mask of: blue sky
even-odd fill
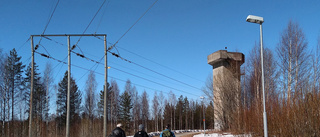
[[[245,22],[246,18],[250,14],[264,17],[263,30],[264,46],[274,50],[278,43],[282,32],[290,20],[297,22],[303,30],[309,43],[310,50],[315,49],[320,30],[320,9],[320,1],[303,0],[271,0],[267,1],[257,0],[244,0],[240,1],[232,0],[159,0],[146,14],[119,42],[116,46],[121,56],[126,59],[131,61],[181,82],[177,82],[149,71],[138,66],[108,55],[109,76],[115,78],[122,92],[126,80],[130,79],[136,86],[140,95],[145,89],[148,93],[151,101],[153,97],[154,89],[160,91],[165,95],[171,90],[178,96],[182,95],[196,100],[204,94],[199,90],[205,85],[206,78],[212,74],[212,67],[207,64],[207,56],[215,51],[222,50],[226,47],[228,51],[243,52],[247,57],[249,52],[253,47],[255,42],[259,42],[259,25]],[[26,42],[31,35],[42,34],[55,5],[58,0],[9,0],[1,0],[0,5],[0,46],[7,54],[12,48],[16,48],[24,64],[29,63],[31,54],[30,41]],[[90,34],[94,33],[107,34],[107,42],[115,43],[156,0],[107,0],[105,4],[95,18],[86,33]],[[44,34],[82,34],[85,29],[103,2],[102,0],[61,0]],[[104,52],[103,41],[96,38],[83,37],[78,45],[86,57],[99,61],[103,56]],[[49,37],[52,39],[65,45],[60,45],[46,39],[42,39],[41,46],[37,51],[42,53],[46,53],[44,46],[52,57],[62,60],[67,56],[67,38]],[[39,66],[40,72],[43,72],[45,63],[50,61],[54,67],[55,85],[59,82],[67,69],[67,65],[58,64],[56,61],[44,58],[36,54],[35,61]],[[84,90],[84,84],[87,78],[87,71],[72,66],[72,74],[78,83],[80,90]],[[90,70],[94,63],[78,57],[72,54],[72,63]],[[96,74],[98,85],[98,90],[102,89],[104,79],[103,75]],[[118,69],[153,81],[162,85],[153,83],[119,71]],[[94,71],[104,73],[104,65],[99,65]],[[80,37],[71,37],[71,44],[75,44]],[[39,38],[34,38],[34,44],[39,43]],[[74,52],[81,52],[77,47]],[[114,48],[111,52],[117,52]],[[149,88],[137,86],[143,85]]]

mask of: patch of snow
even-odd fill
[[[233,135],[230,133],[221,133],[223,134],[218,133],[206,134],[204,136],[203,132],[202,134],[195,135],[192,137],[251,137],[251,135]]]

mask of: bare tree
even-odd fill
[[[97,88],[97,84],[94,72],[92,71],[90,71],[88,75],[88,78],[86,82],[86,86],[85,90],[86,94],[85,99],[85,104],[84,109],[85,107],[85,112],[87,115],[89,119],[89,127],[88,131],[92,131],[93,125],[94,114],[96,107],[96,100],[95,93]],[[89,132],[89,135],[92,136],[92,132]]]
[[[209,100],[210,99],[212,102],[214,98],[213,93],[213,77],[210,73],[210,76],[209,74],[206,80],[205,85],[202,89],[202,90]]]
[[[111,100],[110,98],[111,102],[110,101],[111,109],[111,121],[113,121],[113,122],[114,127],[117,123],[118,119],[117,120],[118,116],[119,102],[119,92],[120,92],[117,82],[115,80],[111,80]]]
[[[292,93],[299,94],[298,91],[304,82],[306,82],[306,78],[308,75],[308,60],[309,56],[307,53],[307,46],[308,44],[306,40],[305,41],[305,36],[298,24],[291,21],[290,20],[287,27],[282,33],[281,38],[277,48],[277,51],[280,61],[279,65],[282,72],[281,78],[285,80],[286,81],[283,81],[286,86],[287,96],[287,104],[290,105],[290,104]]]
[[[97,86],[97,84],[94,72],[92,71],[91,70],[88,76],[88,78],[86,82],[86,86],[85,90],[86,94],[85,99],[85,112],[91,120],[93,118],[96,105],[95,104],[95,94]]]
[[[160,91],[158,99],[159,104],[159,108],[158,117],[159,117],[161,122],[160,123],[160,129],[162,130],[164,128],[163,123],[163,116],[164,106],[165,108],[164,104],[165,106],[164,99],[165,98],[162,91]]]
[[[138,126],[140,118],[141,107],[139,101],[138,103],[139,98],[138,93],[135,86],[133,86],[132,93],[133,94],[132,97],[132,101],[133,107],[132,111],[133,115],[132,115],[133,117],[134,123],[133,125],[134,131],[135,133]]]
[[[169,96],[168,98],[172,111],[174,112],[171,112],[171,125],[173,125],[173,129],[176,129],[175,122],[175,107],[177,103],[177,100],[175,95],[171,90],[169,94],[170,98]],[[173,117],[172,115],[173,113]]]
[[[52,78],[53,72],[52,64],[49,62],[47,62],[45,68],[44,72],[43,73],[43,82],[42,82],[45,88],[46,92],[46,94],[45,99],[46,97],[46,104],[45,102],[46,108],[44,112],[44,117],[43,115],[45,122],[46,120],[46,128],[48,129],[48,124],[49,119],[48,118],[49,107],[50,91],[50,87],[52,86],[53,80],[53,76]],[[48,132],[48,130],[47,130],[46,131],[46,135]]]
[[[313,78],[313,85],[312,83],[313,89],[312,88],[313,92],[314,96],[317,92],[315,91],[317,91],[317,87],[319,87],[320,85],[320,68],[319,70],[320,64],[320,36],[318,36],[318,41],[314,55],[313,57],[312,55],[313,60],[312,58],[313,62],[312,62]]]
[[[153,130],[158,131],[158,118],[159,104],[157,92],[155,91],[154,97],[152,102],[153,104],[152,108],[153,110],[153,116],[155,121],[154,125],[155,123],[155,129]]]
[[[1,136],[4,136],[5,132],[4,133],[5,129],[5,122],[6,106],[6,93],[5,86],[6,88],[5,81],[5,67],[4,69],[6,57],[3,55],[2,50],[1,48],[0,50],[0,109],[1,107],[0,112],[0,118],[2,122],[1,132]]]

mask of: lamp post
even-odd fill
[[[204,130],[204,137],[205,135],[205,117],[204,104],[204,97],[202,96],[200,96],[200,99],[202,99],[203,111],[203,116]]]
[[[261,54],[261,67],[262,83],[263,100],[263,110],[264,108],[263,115],[264,131],[264,136],[266,137],[268,136],[267,125],[267,119],[265,103],[265,97],[264,80],[264,71],[263,54],[263,45],[262,28],[262,23],[264,22],[263,17],[256,16],[252,15],[249,15],[246,20],[248,22],[260,24],[260,42],[261,48],[260,46]]]

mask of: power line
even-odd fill
[[[57,41],[50,38],[46,36],[40,36],[43,37],[46,39],[56,43],[57,44],[62,46],[66,46],[66,45]]]
[[[176,90],[176,91],[180,91],[186,93],[196,96],[197,96],[197,95],[184,91],[171,87],[157,82],[144,78],[139,76],[125,71],[115,68],[112,69],[114,69],[127,74],[134,76],[139,78],[150,82],[153,83],[160,85],[164,87],[165,87]]]
[[[160,73],[150,69],[138,64],[128,60],[124,58],[123,58],[117,54],[109,51],[107,51],[118,58],[121,58],[123,60],[136,65],[143,68],[155,73],[164,77],[168,78],[172,80],[183,84],[196,89],[202,91],[201,89],[191,85],[175,79]],[[114,68],[114,69],[122,72],[125,73],[129,74],[142,79],[149,81],[153,83],[155,83],[163,86],[168,87],[168,86],[161,84],[157,82],[155,82],[151,80],[135,75],[128,72],[123,71],[119,69]],[[99,62],[88,58],[83,55],[81,55],[78,53],[72,52],[79,56],[83,58],[85,58],[90,61],[97,63],[101,63]],[[178,89],[172,88],[173,89],[177,90]],[[189,94],[191,94],[190,92]]]
[[[136,65],[140,67],[150,71],[157,74],[172,80],[177,82],[188,86],[198,90],[202,91],[201,89],[186,83],[175,79],[168,76],[160,73],[148,68],[136,63],[126,59],[115,53],[110,51],[107,51],[110,53],[114,56],[128,62]]]
[[[81,79],[87,74],[89,73],[87,72],[94,71],[97,69],[97,68],[100,63],[101,65],[101,62],[104,57],[104,55],[97,64],[96,62],[90,69],[91,70],[89,70],[79,78],[77,82]],[[96,67],[93,71],[93,67],[96,66]]]
[[[49,56],[50,56],[50,55],[46,48],[41,44],[37,45],[36,44],[35,51],[37,49],[39,45],[44,48],[44,49]]]
[[[19,47],[17,50],[18,52],[31,38],[30,37],[20,46]]]
[[[131,68],[121,65],[111,61],[107,61],[109,62],[116,65],[121,67],[124,68],[128,69],[141,74],[151,77],[154,79],[156,79],[170,83],[169,81],[155,77],[153,76],[140,71],[135,70]]]
[[[151,62],[156,64],[162,67],[166,68],[170,70],[186,76],[188,77],[199,81],[205,83],[204,81],[200,80],[188,75],[181,72],[173,69],[169,67],[165,66],[161,64],[151,60],[147,58],[137,54],[133,52],[127,50],[121,47],[117,46],[117,47],[126,51],[139,57]],[[115,57],[120,58],[125,61],[130,62],[128,63],[132,63],[150,71],[154,71],[152,72],[156,73],[160,75],[164,75],[151,69],[147,68],[143,66],[128,60],[120,56],[120,55],[109,51],[110,49],[110,48],[109,46],[108,52],[115,56]],[[202,90],[193,86],[190,86],[199,90]],[[96,37],[97,38],[101,40],[103,39]],[[112,43],[108,42],[108,43],[112,45]],[[172,80],[174,79],[170,78],[168,78]],[[181,83],[185,83],[183,82],[178,82]],[[165,76],[163,77],[167,77],[167,78],[169,77]],[[117,51],[118,53],[120,52],[118,51]],[[176,81],[178,80],[173,80]]]
[[[23,60],[23,64],[26,64],[26,62],[30,61],[31,57],[31,55],[29,58],[24,61]]]
[[[101,62],[104,56],[99,60],[101,61],[96,61],[87,57],[86,57],[83,55],[82,54],[71,51],[73,53],[82,58],[84,58],[97,64],[102,64],[103,65]],[[145,78],[143,78],[137,75],[135,75],[131,73],[123,71],[114,67],[113,66],[114,69],[120,71],[134,76],[142,79],[147,80],[154,83],[164,86],[163,84],[158,83],[151,80],[149,80]],[[83,75],[80,79],[86,74],[89,72],[89,71]],[[123,59],[127,61],[129,60]],[[92,70],[93,66],[92,68],[89,70]],[[145,75],[147,75],[146,73]]]
[[[185,91],[174,88],[160,83],[144,78],[130,73],[125,71],[123,71],[119,69],[117,69],[113,67],[113,69],[117,70],[130,75],[140,78],[153,83],[169,88],[173,89],[174,90],[189,94],[192,95],[197,96],[199,96]],[[36,53],[46,58],[55,60],[56,61],[64,63],[62,64],[67,64],[67,63],[58,59],[56,59],[43,53],[40,53],[35,51],[35,53]],[[82,69],[90,71],[90,69],[85,69],[87,68],[82,67],[72,64],[71,64],[72,66]],[[104,74],[94,71],[93,72],[104,75]]]
[[[94,16],[91,20],[90,22],[85,29],[82,34],[84,34],[87,30],[95,18],[96,16],[99,12],[103,6],[105,4],[106,0],[104,0],[97,12],[96,12]],[[79,48],[82,54],[83,54],[83,53],[80,47],[78,46],[77,46],[82,37],[81,35],[80,37],[76,43],[75,45]]]
[[[136,86],[141,87],[152,90],[157,91],[161,91],[153,88],[148,87],[138,84],[132,82],[130,83]],[[120,80],[118,81],[126,82],[126,81],[121,79],[110,76],[107,76],[113,79]],[[169,92],[163,91],[162,92],[169,94]],[[197,95],[197,97],[198,97],[198,96]]]
[[[58,65],[62,64],[55,77],[53,78],[56,79],[56,78],[60,72],[64,64],[63,63],[59,63],[53,68],[52,72]],[[66,59],[65,57],[64,61]]]
[[[125,49],[119,46],[116,46],[119,48],[123,50],[139,57],[153,63],[158,65],[162,67],[175,72],[183,75],[188,77],[199,81],[205,83],[203,80],[200,80],[189,75],[183,73],[174,69],[161,64],[152,60],[142,56],[138,54],[131,51]]]
[[[45,27],[43,32],[41,33],[44,34],[52,18],[54,13],[55,13],[55,11],[58,5],[60,0],[58,0],[52,13],[50,16],[50,17]],[[38,44],[39,45],[42,39],[42,37],[41,37]]]
[[[108,50],[110,50],[124,37],[137,23],[152,7],[159,1],[157,0],[141,15],[138,19],[125,33],[111,46],[110,46]]]
[[[54,60],[64,64],[68,64],[67,63],[58,59],[56,59],[48,55],[35,51],[34,52],[44,57],[49,59],[53,59]]]
[[[85,57],[83,54],[77,53],[73,51],[70,51],[73,53],[77,55],[78,56],[79,56],[88,60],[97,63],[93,66],[92,66],[90,70],[92,70],[95,65],[100,63],[102,60],[104,56],[99,60],[99,62],[96,61],[92,59]],[[46,39],[56,43],[57,44],[64,46],[66,46],[66,45],[62,43],[50,38],[46,36],[40,36],[43,37]],[[83,78],[89,71],[88,70],[85,74],[80,77],[77,82]],[[66,56],[63,61],[62,61],[53,68],[53,69],[58,66],[58,65],[64,61],[65,61],[65,59],[69,56]],[[49,56],[51,56],[47,51],[44,46],[43,46],[40,44],[46,51]],[[76,48],[75,47],[75,45],[73,45],[72,49]],[[61,67],[59,70],[59,73],[62,67],[61,65]],[[96,37],[100,39],[102,38],[95,36]],[[97,69],[98,65],[97,67],[94,69]],[[57,75],[56,76],[57,78]]]
[[[99,28],[102,21],[104,15],[108,6],[110,1],[109,0],[104,11],[101,17],[95,32],[96,33],[98,29]]]

